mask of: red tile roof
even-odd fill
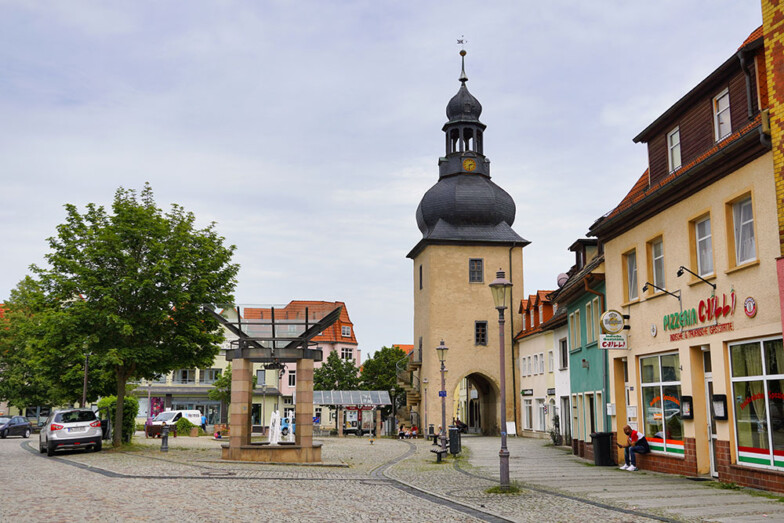
[[[739,48],[741,49],[750,43],[762,37],[763,37],[763,26],[761,26],[756,29],[750,33],[750,34]]]
[[[306,307],[311,320],[317,321],[339,306],[343,309],[338,320],[319,335],[313,338],[313,341],[322,342],[357,344],[353,324],[350,319],[344,302],[338,302],[294,300],[282,308],[275,308],[275,314],[276,320],[295,319],[305,319],[305,311]],[[271,308],[256,308],[248,307],[241,310],[245,319],[270,319],[272,313]],[[351,336],[342,336],[342,326],[350,326]]]

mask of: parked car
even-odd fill
[[[101,422],[94,411],[87,409],[69,409],[67,410],[55,410],[46,420],[39,435],[39,452],[52,456],[56,450],[83,448],[91,448],[98,453],[102,447],[102,433]]]
[[[162,429],[165,424],[172,428],[183,417],[189,420],[193,425],[200,426],[202,413],[197,410],[176,410],[174,411],[164,411],[157,415],[145,428],[146,437],[160,437],[162,434]]]
[[[296,427],[294,415],[290,417],[284,417],[281,421],[281,433],[284,437],[288,435],[290,429],[295,435],[296,431]]]
[[[28,420],[21,416],[5,417],[0,417],[0,438],[6,439],[9,436],[21,436],[25,438],[29,437],[32,431],[32,425]]]

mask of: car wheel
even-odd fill
[[[48,443],[46,449],[47,456],[53,456],[55,452],[55,447],[53,443],[49,442]]]
[[[100,452],[102,449],[102,442],[100,441],[98,441],[93,447],[94,452]]]
[[[281,433],[283,436],[287,436],[289,431],[288,428],[283,428],[285,429],[282,429]]]
[[[28,428],[27,430],[26,428],[23,437],[25,438],[29,438],[30,434],[31,434],[31,430]]]
[[[0,438],[5,439],[7,438],[8,432],[9,431],[5,430],[1,432],[0,433]]]
[[[42,453],[46,452],[46,448],[40,438],[39,439],[39,453],[44,454]]]

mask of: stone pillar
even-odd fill
[[[229,444],[231,459],[240,459],[241,447],[250,444],[251,430],[251,416],[252,386],[251,375],[252,363],[244,359],[234,359],[232,363],[232,378],[231,401],[229,414],[230,428]]]
[[[296,378],[296,395],[295,416],[296,422],[295,437],[296,445],[302,447],[313,447],[313,381],[314,363],[312,359],[301,359],[297,361]]]
[[[381,437],[382,433],[382,414],[381,409],[382,408],[378,407],[375,409],[376,427],[376,436],[377,438]]]
[[[338,433],[338,437],[343,437],[343,414],[342,407],[338,405],[337,410],[337,419]]]

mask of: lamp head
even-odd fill
[[[643,292],[647,292],[649,286],[647,282],[643,287],[642,290]]]
[[[677,277],[681,277],[683,275],[684,271],[684,267],[682,266],[678,269],[677,273]]]
[[[444,340],[441,340],[440,345],[436,348],[438,355],[439,361],[443,363],[445,361],[446,351],[447,353],[449,347],[445,346]]]
[[[505,278],[505,272],[499,269],[496,279],[489,284],[492,293],[495,306],[497,309],[506,308],[506,298],[508,294],[508,289],[512,287],[512,283]]]

